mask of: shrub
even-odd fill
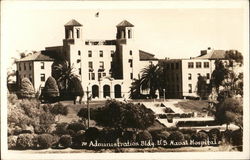
[[[34,88],[32,84],[28,78],[24,78],[21,80],[20,93],[20,97],[23,98],[34,98],[35,96],[35,92]]]
[[[68,114],[68,110],[67,106],[65,106],[61,103],[60,102],[56,104],[51,108],[51,113],[55,115],[67,115]],[[59,119],[58,120],[59,122]]]
[[[184,134],[184,140],[189,141],[191,140],[191,135],[189,134]]]
[[[193,136],[193,138],[194,140],[199,142],[208,140],[208,135],[205,133],[207,132],[201,131],[199,132]],[[201,145],[202,145],[202,144],[201,143]]]
[[[8,94],[8,103],[12,104],[12,105],[16,104],[16,103],[18,100],[17,95],[15,94]]]
[[[79,122],[75,122],[70,124],[69,124],[67,128],[68,130],[72,130],[76,133],[81,130],[85,130],[86,129],[85,125]]]
[[[208,133],[208,134],[210,140],[214,140],[217,141],[221,139],[221,134],[219,129],[211,129]]]
[[[53,106],[52,105],[48,103],[49,104],[47,104],[42,105],[42,107],[45,112],[50,112]]]
[[[179,131],[183,133],[183,134],[187,134],[192,135],[196,133],[196,130],[194,129],[180,129]]]
[[[51,101],[52,99],[56,99],[54,98],[59,96],[59,91],[58,86],[56,81],[53,77],[49,76],[51,77],[47,77],[49,78],[46,80],[44,89],[42,91],[42,97],[46,100]]]
[[[51,147],[52,146],[54,137],[52,135],[48,134],[40,134],[42,135],[38,135],[36,138],[36,144],[35,144],[37,148],[42,149],[46,149]]]
[[[72,137],[69,135],[62,135],[59,140],[59,145],[64,147],[67,148],[71,146],[72,142]]]
[[[231,137],[232,135],[232,144],[238,146],[242,145],[243,143],[243,131],[240,129],[233,131]]]
[[[100,133],[98,129],[94,127],[91,127],[87,129],[85,133],[86,138],[87,142],[93,141],[98,139],[99,137],[99,135]]]
[[[184,141],[184,136],[182,132],[178,131],[175,131],[171,133],[167,139],[169,142],[172,141],[176,142],[180,142]]]
[[[18,136],[8,136],[8,149],[15,149],[17,141]]]
[[[64,122],[65,123],[58,123],[56,126],[55,134],[60,135],[68,134],[67,127],[68,129],[68,123]]]
[[[136,140],[136,132],[134,131],[124,131],[123,135],[122,136],[121,141],[124,142],[128,141],[135,142]]]
[[[72,139],[72,142],[74,146],[81,146],[81,144],[84,140],[85,142],[85,130],[79,130]]]
[[[148,140],[152,141],[152,135],[146,130],[139,132],[136,138],[137,143],[138,142],[145,141],[150,141]]]
[[[159,140],[167,140],[167,139],[170,134],[169,132],[165,131],[153,131],[149,132],[151,133],[153,141],[154,142],[156,143],[158,139]]]
[[[34,147],[34,138],[37,136],[34,134],[20,134],[17,139],[16,146],[18,149],[30,149]]]

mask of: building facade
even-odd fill
[[[130,87],[133,79],[138,78],[142,69],[151,63],[157,64],[159,60],[155,58],[153,54],[148,53],[138,49],[135,43],[136,38],[135,35],[134,25],[125,20],[120,23],[116,26],[117,33],[116,34],[116,39],[112,40],[93,40],[87,39],[83,33],[84,29],[83,25],[73,19],[64,25],[65,33],[62,46],[46,47],[44,52],[43,50],[41,54],[45,56],[52,57],[54,60],[59,59],[64,59],[68,61],[70,66],[74,67],[74,73],[80,77],[84,91],[90,91],[93,99],[118,98],[129,98]],[[31,78],[36,90],[39,90],[38,84],[42,84],[38,77],[35,77],[34,70],[36,69],[33,64],[30,72]],[[50,69],[46,70],[45,77],[45,81],[51,74],[51,67],[53,63],[53,59],[50,63],[45,62]],[[27,73],[21,73],[18,66],[17,71],[22,75]],[[40,72],[36,74],[44,74]],[[19,63],[24,60],[21,59]],[[26,62],[30,64],[30,61]]]
[[[225,59],[225,51],[223,50],[214,50],[209,48],[206,50],[202,50],[200,55],[197,57],[192,58],[188,59],[167,59],[163,60],[160,62],[164,69],[164,77],[166,84],[165,83],[166,97],[169,98],[179,98],[194,97],[198,97],[197,91],[197,87],[198,77],[201,76],[205,77],[207,84],[211,83],[210,82],[211,76],[215,68],[215,61],[219,59],[221,59],[219,60]]]

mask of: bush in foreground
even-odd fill
[[[35,96],[35,92],[34,88],[32,84],[28,78],[23,78],[21,81],[20,93],[20,97],[23,98],[34,98]]]
[[[65,148],[67,148],[71,146],[72,142],[72,137],[69,135],[62,135],[59,140],[59,146],[61,146]]]
[[[167,139],[169,143],[171,141],[178,142],[183,142],[184,140],[184,136],[182,132],[178,131],[175,131],[171,133]]]
[[[136,138],[137,142],[146,141],[152,141],[152,135],[146,130],[139,132]]]
[[[46,149],[51,147],[54,141],[54,137],[52,135],[48,134],[40,134],[42,135],[38,135],[36,138],[35,142],[35,146],[40,149]]]
[[[34,138],[38,135],[32,134],[20,134],[17,139],[16,146],[18,149],[30,149],[34,147]]]
[[[15,149],[17,141],[18,136],[8,136],[8,149]]]

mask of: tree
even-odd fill
[[[45,86],[43,90],[42,91],[42,96],[44,99],[49,101],[50,103],[53,99],[53,102],[59,95],[59,91],[58,86],[56,80],[52,77],[50,76],[45,83]]]
[[[139,99],[141,96],[140,97],[141,93],[140,94],[141,86],[141,79],[134,79],[131,85],[130,90],[130,98],[135,99]]]
[[[116,128],[124,128],[145,129],[152,125],[155,121],[155,117],[154,112],[142,105],[129,103],[123,103],[118,101],[112,100],[108,100],[105,105],[105,107],[99,108],[94,115],[95,116],[91,116],[97,123],[99,125],[107,127]]]
[[[159,90],[159,92],[162,92],[163,72],[162,67],[158,66],[160,65],[155,65],[151,64],[150,65],[143,69],[142,71],[141,84],[142,90],[144,90],[149,89],[149,93],[151,98],[153,98],[157,95],[155,95],[156,90]]]
[[[68,89],[70,94],[71,92],[71,94],[74,98],[74,104],[76,104],[76,97],[79,96],[80,98],[79,103],[81,103],[81,100],[84,94],[84,93],[81,82],[77,77],[72,77],[70,81],[69,80],[69,85]]]
[[[68,110],[67,106],[63,106],[63,104],[62,103],[58,103],[56,104],[52,107],[52,108],[50,112],[53,114],[58,116],[58,122],[60,119],[60,115],[62,115],[66,116],[68,114]]]
[[[215,116],[216,120],[222,124],[227,124],[227,126],[231,123],[233,123],[241,128],[243,127],[243,105],[242,101],[232,98],[227,98],[223,101],[222,101],[216,105],[216,112]]]
[[[208,98],[209,92],[210,92],[209,87],[209,86],[206,82],[206,77],[200,75],[198,78],[197,85],[197,93],[200,97],[200,99],[203,99]]]
[[[34,98],[35,96],[35,92],[34,88],[32,84],[28,78],[23,78],[21,81],[20,97],[23,98]]]

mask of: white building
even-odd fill
[[[120,23],[116,26],[117,30],[116,39],[112,40],[91,40],[86,38],[84,34],[84,26],[75,20],[73,19],[65,24],[65,35],[62,46],[48,47],[38,55],[40,56],[47,57],[49,61],[41,61],[37,64],[31,65],[30,73],[23,72],[22,68],[17,67],[17,70],[21,77],[29,75],[36,90],[38,90],[40,84],[43,85],[41,80],[43,80],[42,76],[46,78],[51,75],[51,68],[53,61],[52,57],[55,59],[66,59],[69,63],[69,64],[75,68],[75,73],[80,76],[80,77],[84,91],[91,90],[92,97],[100,99],[111,97],[112,98],[128,98],[131,84],[134,78],[138,78],[139,75],[142,68],[152,63],[158,63],[158,60],[152,54],[139,50],[135,44],[136,39],[135,34],[134,25],[125,20]],[[17,63],[31,63],[33,58],[28,56]],[[46,68],[46,73],[40,68],[43,62]]]
[[[166,82],[166,97],[170,98],[197,97],[198,97],[197,92],[197,86],[198,78],[200,75],[204,77],[206,77],[207,83],[210,83],[211,75],[215,68],[215,60],[220,59],[220,60],[225,59],[225,51],[223,50],[214,50],[209,48],[206,50],[202,50],[200,56],[188,59],[166,59],[161,62],[164,67],[165,76]]]

